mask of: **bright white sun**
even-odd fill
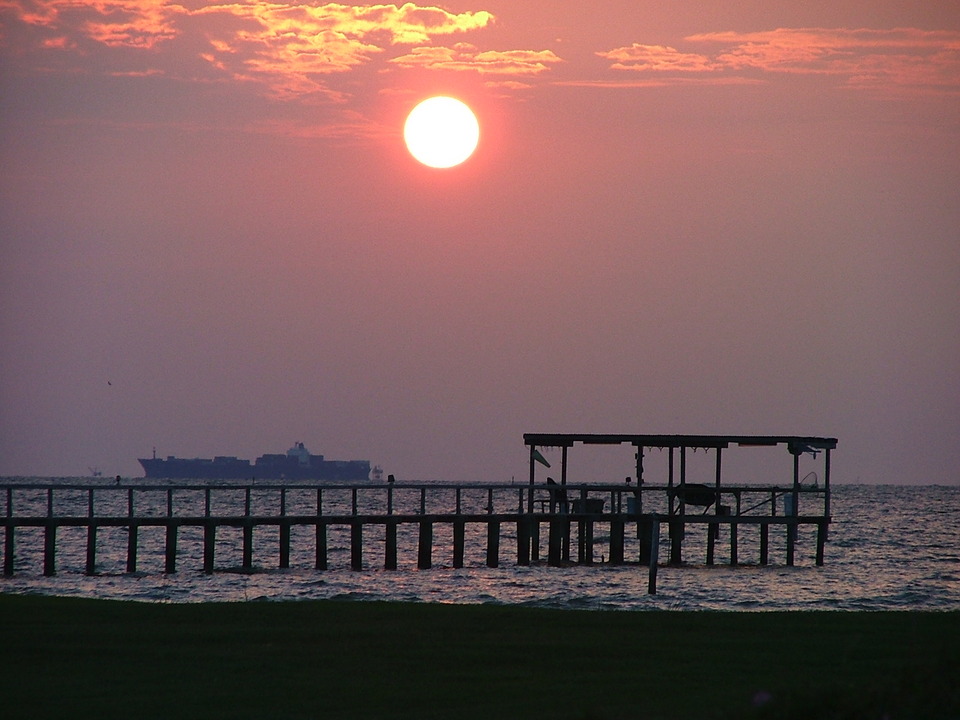
[[[404,140],[411,155],[422,164],[435,168],[449,168],[464,162],[474,152],[479,140],[479,126],[476,116],[466,104],[454,98],[442,96],[435,96],[420,102],[409,114],[404,126]]]

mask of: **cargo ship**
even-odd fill
[[[284,454],[265,454],[252,461],[231,456],[219,456],[212,458],[179,458],[171,455],[165,459],[156,457],[155,450],[152,458],[138,458],[147,478],[181,479],[266,479],[289,480],[356,481],[369,480],[372,465],[366,460],[326,460],[323,455],[313,455],[305,447],[304,443],[298,441]]]

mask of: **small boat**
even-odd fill
[[[669,494],[672,500],[674,498],[685,504],[704,507],[708,507],[714,504],[717,494],[716,489],[704,484],[682,484],[669,490]]]

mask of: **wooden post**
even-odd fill
[[[558,566],[561,564],[562,544],[562,537],[563,531],[562,526],[563,520],[555,516],[550,519],[549,526],[548,553],[548,564],[551,566]]]
[[[14,573],[14,559],[15,537],[15,529],[13,525],[6,525],[5,530],[4,555],[4,568],[3,572],[5,576],[12,576]]]
[[[94,575],[96,572],[96,549],[97,527],[93,518],[90,518],[87,535],[86,556],[85,575]]]
[[[327,527],[326,523],[318,522],[315,529],[316,541],[316,548],[315,569],[324,571],[328,569],[327,545]]]
[[[559,509],[563,514],[562,527],[563,533],[561,543],[561,556],[563,561],[570,562],[570,532],[571,526],[568,515],[569,511],[569,502],[566,498],[568,446],[564,444],[561,449],[561,487],[564,500]]]
[[[252,569],[253,545],[253,524],[248,512],[243,525],[242,531],[243,535],[242,560],[242,565],[243,569],[248,570]],[[247,496],[249,500],[249,489]],[[249,511],[249,503],[247,507]]]
[[[682,564],[682,536],[683,530],[682,525],[679,521],[671,520],[669,524],[669,533],[671,542],[670,565],[678,565]]]
[[[458,569],[463,568],[464,564],[465,530],[465,522],[459,519],[454,521],[453,526],[453,567]],[[458,514],[459,512],[459,489],[457,490],[458,500]]]
[[[128,517],[132,520],[127,527],[128,531],[126,570],[127,573],[135,573],[137,568],[138,525],[132,522],[134,516],[134,495],[132,486],[127,493]]]
[[[432,552],[433,526],[432,522],[426,520],[422,520],[419,524],[419,539],[418,562],[418,569],[430,569],[432,566]]]
[[[55,573],[56,557],[55,559],[56,549],[56,533],[57,527],[52,520],[49,520],[45,526],[44,541],[44,576],[53,576]]]
[[[281,522],[279,529],[279,541],[280,545],[279,552],[279,567],[286,570],[290,565],[290,539],[291,527],[288,522]],[[283,491],[281,493],[283,497]]]
[[[585,558],[584,562],[589,565],[594,564],[594,522],[592,518],[587,518],[584,523],[584,536]]]
[[[97,527],[93,520],[94,512],[94,488],[88,488],[88,517],[90,521],[88,527],[86,553],[86,558],[85,575],[94,575],[96,571],[96,545]]]
[[[355,520],[351,522],[351,569],[359,571],[363,569],[363,526],[361,522]]]
[[[127,550],[126,573],[135,573],[137,569],[138,524],[132,523],[128,527],[128,537]]]
[[[169,520],[166,529],[165,560],[165,573],[172,574],[176,572],[177,534],[177,525],[173,520]]]
[[[651,523],[649,516],[638,516],[637,525],[639,548],[639,557],[638,559],[640,563],[649,563],[650,555]]]
[[[717,447],[715,461],[715,491],[714,511],[717,516],[722,515],[721,490],[722,462],[722,448]],[[715,539],[719,539],[720,535],[720,525],[718,522],[716,525],[710,526],[712,530]]]
[[[6,576],[12,576],[14,572],[14,562],[15,530],[13,524],[5,526],[4,555],[4,567],[3,574]],[[13,496],[11,487],[6,487],[6,515],[8,519],[13,517]]]
[[[787,532],[786,565],[789,566],[794,566],[794,561],[795,550],[794,541],[794,533],[797,527],[787,520],[786,527]]]
[[[396,570],[398,566],[397,563],[397,522],[389,519],[385,524],[385,555],[384,566],[385,570]],[[391,488],[388,493],[392,490]]]
[[[824,514],[828,520],[831,516],[831,493],[830,484],[831,452],[829,447],[825,451],[824,488]],[[829,527],[824,525],[823,532],[823,539],[825,542],[828,538]]]
[[[216,536],[216,526],[212,521],[207,521],[204,526],[204,543],[203,566],[203,572],[206,574],[212,574],[214,570],[214,559]]]
[[[529,541],[528,543],[530,560],[535,563],[539,561],[540,537],[540,522],[534,517],[532,508],[529,517]]]
[[[656,582],[657,578],[658,564],[660,533],[660,523],[658,517],[652,517],[650,540],[650,546],[648,570],[648,594],[656,594]]]
[[[822,521],[818,523],[816,557],[816,565],[821,567],[824,563],[824,550],[827,533],[827,522]]]
[[[624,540],[625,530],[624,521],[619,518],[611,519],[610,526],[610,553],[609,558],[610,564],[623,564],[624,558]]]
[[[710,566],[714,564],[715,536],[716,538],[714,526],[711,524],[707,526],[707,544],[706,565]]]
[[[792,517],[797,517],[799,509],[799,461],[799,451],[793,451],[793,489],[790,496],[792,500],[791,504],[792,506],[787,514]],[[786,565],[791,567],[794,563],[795,544],[797,537],[798,526],[794,523],[788,523],[786,526],[787,530],[786,551]]]
[[[517,535],[517,565],[522,566],[528,566],[530,563],[530,534],[529,530],[531,523],[525,514],[518,520],[516,529]]]
[[[487,548],[486,565],[490,568],[496,568],[499,564],[499,554],[500,522],[497,520],[489,520],[487,524]]]
[[[769,525],[766,521],[760,524],[760,556],[759,561],[762,566],[768,564],[769,532]]]
[[[738,565],[738,532],[739,524],[731,521],[730,528],[730,564],[734,566]]]

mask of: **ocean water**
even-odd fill
[[[800,528],[794,567],[785,567],[782,532],[771,530],[770,564],[758,566],[759,540],[757,528],[740,529],[738,566],[729,566],[729,534],[725,528],[717,544],[715,565],[705,566],[705,532],[691,525],[684,544],[684,566],[658,568],[657,595],[647,595],[648,568],[636,564],[551,567],[541,563],[516,567],[515,535],[503,525],[499,568],[485,567],[485,528],[468,524],[464,569],[452,568],[450,527],[435,526],[432,569],[417,570],[416,525],[400,526],[398,570],[383,570],[383,529],[371,528],[364,535],[364,570],[350,570],[350,537],[346,528],[330,527],[328,538],[330,570],[314,570],[313,528],[292,528],[290,569],[277,569],[278,530],[264,527],[254,534],[254,572],[241,571],[241,530],[225,529],[218,531],[215,574],[202,573],[202,529],[180,528],[177,573],[164,574],[163,528],[140,528],[138,573],[125,573],[126,529],[104,527],[98,535],[97,575],[84,575],[86,528],[62,528],[58,534],[57,575],[43,577],[43,535],[40,529],[17,530],[14,576],[0,578],[0,592],[175,602],[331,599],[513,604],[558,608],[638,610],[960,610],[960,486],[842,486],[832,488],[832,522],[823,567],[815,566],[815,528]],[[86,515],[88,499],[85,490],[59,490],[55,496],[55,514]],[[196,490],[176,491],[174,515],[199,515],[204,513],[205,493],[199,485]],[[15,505],[17,515],[46,515],[46,492],[17,491]],[[96,515],[127,514],[127,494],[97,492]],[[166,492],[137,492],[137,513],[166,515]],[[315,512],[315,491],[287,491],[286,514]],[[235,513],[242,500],[238,493],[214,492],[211,513]],[[276,514],[277,491],[265,491],[252,496],[252,514]],[[0,511],[6,512],[2,488],[13,483],[40,482],[75,486],[85,481],[76,479],[0,478]],[[416,512],[420,491],[401,492],[398,485],[396,512]],[[323,498],[325,514],[349,510],[352,498],[329,493]],[[463,511],[480,511],[486,494],[463,494]],[[627,557],[636,557],[636,538],[628,528]],[[599,562],[606,551],[599,526],[595,553]],[[453,506],[453,491],[448,489],[438,502]],[[662,538],[660,560],[668,558],[667,539]],[[545,532],[541,535],[541,557],[546,557]]]

